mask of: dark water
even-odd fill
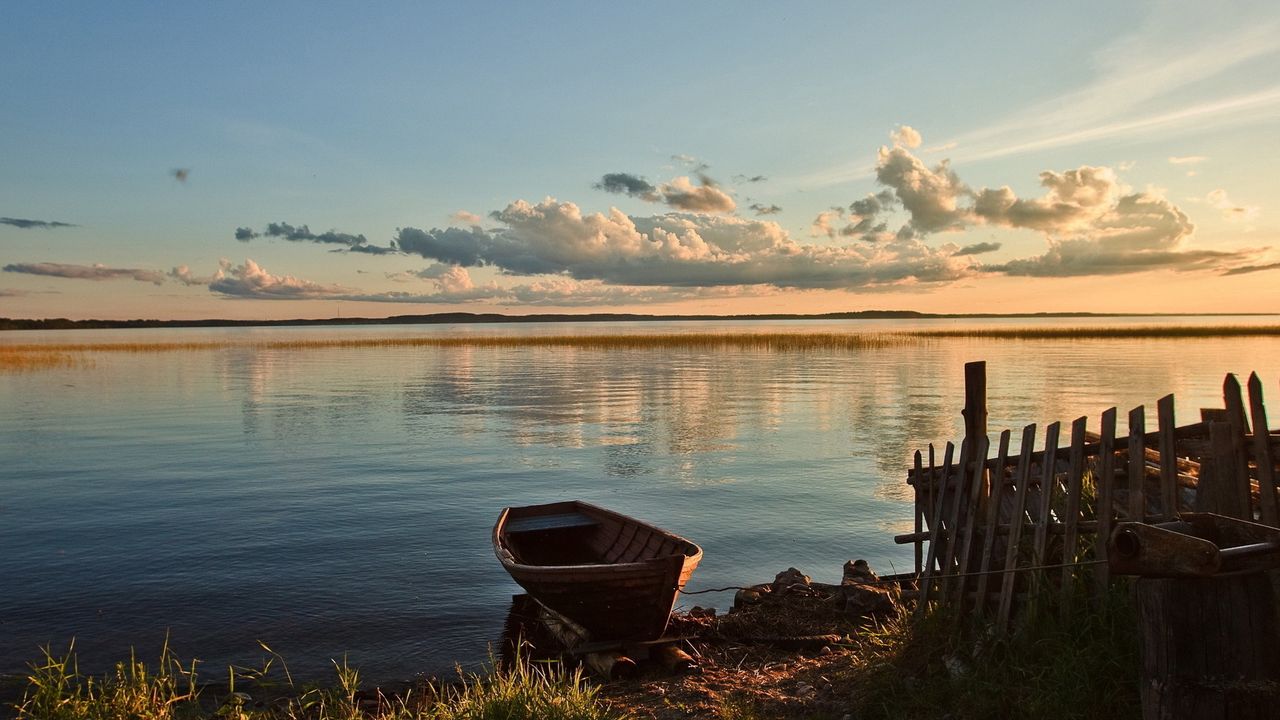
[[[493,557],[488,534],[499,507],[578,497],[656,522],[701,543],[707,555],[688,589],[761,582],[790,565],[832,582],[848,558],[863,557],[884,571],[909,569],[910,549],[893,545],[891,535],[910,526],[904,471],[913,450],[959,434],[963,362],[988,360],[992,429],[1123,409],[1176,391],[1184,420],[1203,405],[1219,405],[1223,372],[1260,370],[1274,394],[1280,374],[1280,340],[1242,338],[1217,340],[1003,341],[949,340],[859,351],[589,350],[566,348],[397,348],[205,351],[95,355],[92,367],[0,375],[0,674],[19,672],[49,642],[58,650],[74,637],[83,671],[98,672],[136,647],[143,657],[155,654],[167,633],[175,649],[219,676],[227,663],[258,664],[260,639],[287,658],[296,676],[322,676],[344,654],[372,680],[397,679],[482,661],[499,638],[514,586]],[[560,325],[6,334],[0,342],[148,340],[371,334],[602,332],[616,327]],[[850,323],[749,325],[763,330],[861,330],[899,327]],[[628,326],[623,331],[724,330],[726,325]],[[723,594],[685,599],[684,604],[725,604]]]

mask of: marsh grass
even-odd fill
[[[74,353],[63,351],[50,351],[46,349],[32,350],[12,350],[6,347],[0,346],[0,372],[25,372],[86,366],[91,365],[91,360],[82,353]]]
[[[361,691],[359,672],[344,661],[334,663],[336,678],[331,685],[296,685],[281,657],[262,644],[270,656],[262,668],[230,667],[225,686],[201,686],[194,661],[184,665],[166,644],[154,669],[133,657],[99,679],[79,674],[73,646],[60,658],[47,649],[42,660],[31,664],[23,699],[13,707],[17,720],[199,720],[221,718],[229,720],[621,720],[625,717],[611,711],[579,671],[569,671],[557,663],[533,663],[518,657],[510,667],[485,673],[461,674],[458,683],[427,682],[401,694]],[[271,671],[276,662],[280,673]]]
[[[149,353],[232,350],[237,349],[291,351],[335,349],[396,348],[572,348],[606,351],[681,349],[727,349],[784,352],[865,350],[952,339],[1048,340],[1159,339],[1253,337],[1280,337],[1280,325],[1258,326],[1029,327],[1009,327],[909,330],[859,333],[817,332],[573,334],[555,335],[386,337],[290,339],[227,341],[24,344],[0,345],[0,370],[42,369],[87,363],[86,356],[95,353]]]

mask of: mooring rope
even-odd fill
[[[882,579],[871,581],[858,581],[851,584],[868,585],[899,584],[913,580],[939,580],[1018,572],[1092,566],[1107,563],[1107,560],[1093,560],[1054,564],[1036,565],[1006,569],[979,571],[949,574],[932,574],[927,578],[921,575],[914,578]],[[752,590],[760,585],[755,586],[730,586],[692,591],[680,590],[681,595],[693,595],[734,590]],[[769,585],[769,583],[762,583],[761,585]]]

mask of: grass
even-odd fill
[[[1096,339],[1280,337],[1280,325],[1240,326],[1218,326],[1057,327],[1009,327],[908,330],[893,332],[851,333],[823,332],[572,334],[554,335],[386,337],[290,339],[226,341],[24,344],[0,345],[0,370],[18,371],[66,367],[86,363],[86,353],[147,353],[236,349],[289,350],[390,348],[552,348],[559,347],[595,350],[736,349],[786,352],[860,350],[951,339],[1044,340],[1061,339],[1084,340]]]
[[[933,718],[1052,717],[1058,719],[1108,717],[1124,718],[1141,716],[1138,691],[1139,643],[1134,614],[1126,587],[1118,586],[1100,601],[1079,588],[1064,621],[1057,606],[1030,607],[1015,630],[1001,639],[984,628],[975,628],[947,612],[935,610],[916,623],[904,612],[864,636],[848,679],[857,718]]]
[[[304,720],[621,720],[625,717],[610,710],[579,671],[568,671],[558,664],[536,664],[518,659],[510,668],[462,676],[457,684],[425,683],[399,695],[361,691],[359,673],[344,662],[335,664],[336,680],[328,686],[296,686],[282,660],[275,653],[262,669],[228,668],[228,682],[216,690],[199,682],[195,661],[184,664],[166,646],[154,669],[133,657],[116,665],[114,671],[100,678],[82,676],[78,671],[73,647],[61,658],[46,649],[44,660],[31,664],[23,699],[14,708],[18,720]],[[271,664],[279,660],[283,673],[283,683],[270,673]]]

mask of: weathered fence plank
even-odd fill
[[[1073,568],[1065,564],[1075,562],[1077,557],[1081,496],[1083,486],[1084,464],[1084,451],[1087,417],[1080,417],[1073,422],[1065,503],[1064,518],[1065,529],[1063,545],[1060,595],[1064,614],[1067,608],[1072,590]]]
[[[989,450],[989,439],[985,436],[979,436],[972,457],[972,470],[966,474],[971,475],[967,492],[967,500],[962,529],[963,537],[959,557],[956,598],[959,603],[963,604],[966,588],[970,584],[967,575],[970,569],[972,553],[972,542],[979,512]]]
[[[927,606],[935,564],[938,558],[939,541],[942,536],[942,518],[944,514],[946,472],[949,467],[953,456],[954,446],[952,442],[947,442],[944,453],[943,466],[940,477],[935,476],[932,447],[930,454],[930,484],[937,488],[935,502],[929,523],[930,533],[927,557],[920,582],[919,597],[916,610],[916,616],[921,616]]]
[[[1113,490],[1115,482],[1115,435],[1117,415],[1117,408],[1111,407],[1102,414],[1101,422],[1099,459],[1097,464],[1096,539],[1097,560],[1107,561],[1107,540],[1110,536],[1115,512],[1113,505]],[[1105,594],[1109,585],[1110,575],[1106,562],[1098,566],[1095,576],[1097,580],[1097,593],[1100,598]]]
[[[1161,518],[1167,521],[1176,519],[1178,511],[1178,477],[1176,443],[1174,435],[1175,425],[1175,404],[1174,397],[1171,393],[1158,401],[1159,450],[1161,501]]]
[[[996,464],[990,471],[990,489],[987,497],[986,520],[983,526],[983,546],[976,592],[976,606],[980,614],[985,612],[989,579],[988,572],[991,568],[991,564],[999,522],[999,515],[1006,486],[1005,473],[1008,461],[1011,431],[1007,429],[1000,434]]]
[[[1262,383],[1256,373],[1251,373],[1248,383],[1251,417],[1253,427],[1254,453],[1257,469],[1260,499],[1259,504],[1262,523],[1275,527],[1280,527],[1280,508],[1277,501],[1276,490],[1275,458],[1272,452],[1267,416],[1263,400]]]
[[[1145,407],[1140,405],[1129,412],[1129,426],[1128,519],[1132,521],[1143,522],[1145,518],[1145,416]]]
[[[1024,427],[1020,448],[1020,455],[1015,477],[1015,499],[1010,521],[1004,568],[1001,585],[997,624],[997,631],[1002,632],[1007,628],[1010,615],[1016,579],[1015,574],[1020,547],[1021,536],[1026,516],[1027,491],[1030,484],[1032,459],[1036,434],[1036,425],[1032,424]]]

